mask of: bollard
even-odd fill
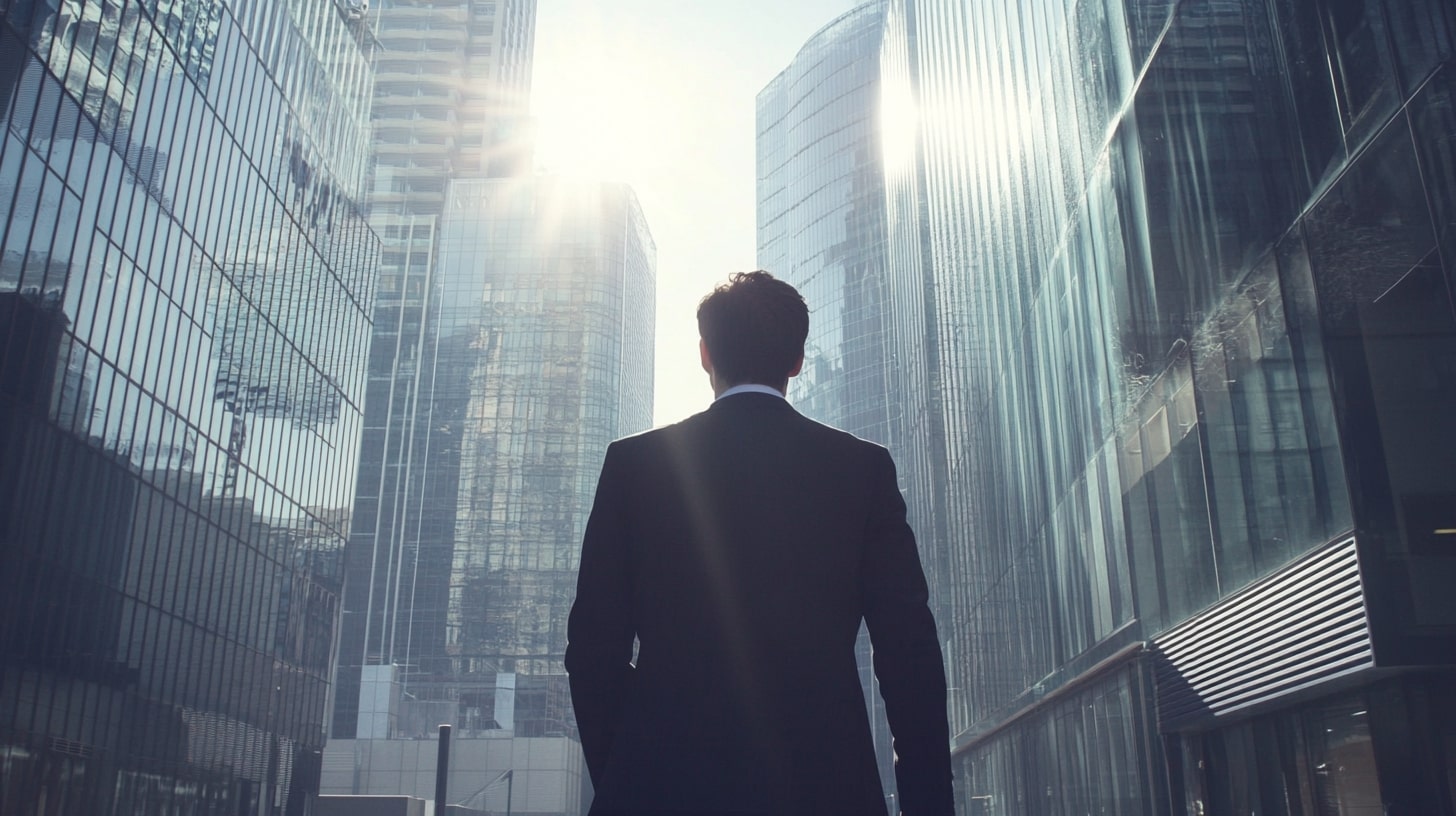
[[[451,725],[442,723],[439,727],[439,741],[437,761],[435,795],[435,816],[445,816],[447,804],[447,783],[449,764]]]

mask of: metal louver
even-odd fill
[[[1159,727],[1165,732],[1220,716],[1374,665],[1373,653],[1354,538],[1330,546],[1277,575],[1234,596],[1154,640]]]

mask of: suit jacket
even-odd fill
[[[586,530],[565,658],[583,748],[596,795],[591,814],[806,814],[883,816],[885,809],[854,650],[861,619],[866,623],[895,747],[900,808],[908,816],[942,816],[953,812],[945,677],[927,587],[891,459],[886,449],[810,420],[775,395],[734,394],[681,423],[620,440],[609,446]]]

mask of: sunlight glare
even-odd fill
[[[1032,137],[1032,116],[1029,101],[1014,88],[998,86],[986,79],[971,90],[966,101],[957,105],[953,120],[959,132],[988,155],[999,155],[1013,162],[1025,152],[1023,141]],[[1000,167],[1010,167],[1010,163],[1002,163]]]
[[[558,58],[539,60],[533,95],[533,114],[537,135],[537,165],[542,171],[593,180],[640,183],[641,177],[693,159],[685,154],[682,127],[668,101],[686,94],[675,78],[673,57],[653,44],[607,45],[596,28],[584,24],[564,33],[566,42],[553,43]]]
[[[919,120],[919,113],[909,84],[900,79],[887,77],[883,82],[880,109],[880,130],[883,158],[886,167],[893,170],[906,167],[913,162],[916,154]]]
[[[733,241],[727,212],[707,220],[701,214],[721,209],[718,202],[752,200],[752,128],[738,125],[752,118],[753,92],[730,84],[724,66],[708,58],[694,58],[683,38],[660,29],[657,18],[637,18],[625,26],[596,4],[582,4],[562,13],[550,36],[538,39],[532,101],[538,171],[586,181],[621,181],[634,187],[658,249],[655,422],[673,421],[701,409],[712,393],[698,367],[695,303],[726,272],[752,263],[752,208],[743,223],[746,242]],[[736,262],[733,247],[741,242],[750,248],[746,260]],[[723,165],[746,168],[749,173],[724,173]],[[685,374],[662,377],[663,368]]]

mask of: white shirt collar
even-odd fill
[[[725,390],[715,398],[715,401],[740,393],[759,393],[772,395],[784,399],[786,395],[782,392],[769,386],[753,383],[747,383],[734,386]]]

